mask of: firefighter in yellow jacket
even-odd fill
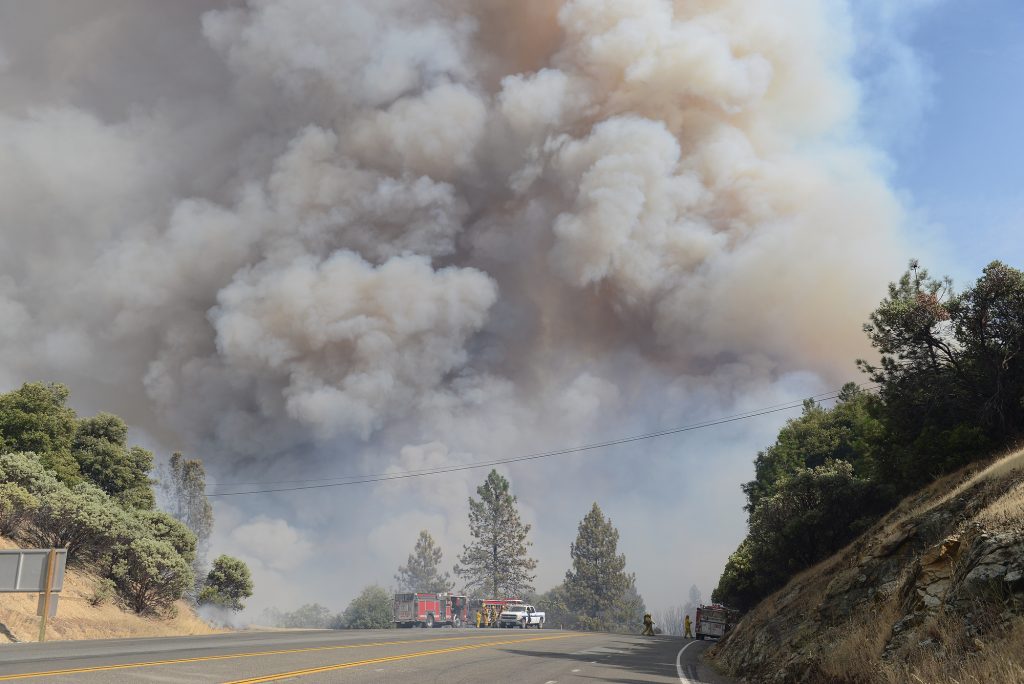
[[[644,628],[642,635],[648,635],[652,636],[655,634],[653,630],[653,621],[652,617],[650,613],[645,613],[643,618]]]
[[[689,615],[686,615],[684,623],[685,631],[684,636],[688,638],[693,638],[691,631],[691,621]]]

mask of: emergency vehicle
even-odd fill
[[[468,599],[466,596],[443,593],[401,593],[394,596],[393,613],[393,620],[397,627],[424,627],[447,626],[459,627],[466,623]]]
[[[719,603],[710,605],[702,605],[696,608],[696,613],[694,627],[694,634],[697,639],[702,640],[706,637],[721,638],[731,627],[732,611]]]

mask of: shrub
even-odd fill
[[[32,515],[39,505],[39,500],[22,486],[12,482],[2,482],[0,486],[0,535],[16,538],[26,521],[30,520]]]
[[[244,606],[242,600],[251,596],[253,592],[253,584],[248,567],[243,561],[226,555],[222,555],[213,561],[213,566],[207,576],[205,585],[201,591],[198,598],[199,603],[219,606],[236,611],[242,610]]]
[[[91,606],[96,607],[100,606],[107,602],[115,596],[116,588],[114,581],[109,578],[104,577],[98,579],[94,587],[92,594],[87,597],[87,601]]]
[[[172,609],[174,603],[194,581],[190,566],[169,542],[158,540],[150,536],[138,536],[118,547],[111,568],[111,574],[127,604],[139,614],[151,613],[156,614],[166,613]]]
[[[342,625],[348,629],[381,629],[391,627],[393,619],[392,608],[392,598],[381,586],[373,585],[366,588],[351,602],[342,615]]]

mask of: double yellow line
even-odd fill
[[[232,681],[226,684],[258,684],[290,678],[335,671],[369,665],[386,663],[428,656],[446,654],[511,644],[571,638],[579,635],[575,634],[562,635],[504,640],[467,645],[378,658],[286,672],[270,675]]]
[[[6,675],[0,675],[0,681],[5,681],[140,668],[255,657],[343,650],[361,648],[472,640],[494,637],[487,636],[443,637],[425,639],[388,641],[290,649],[285,649],[162,660],[65,669]],[[252,684],[315,673],[420,657],[522,642],[566,638],[577,635],[575,634],[515,639],[466,645],[402,655],[385,657],[279,674],[238,681]]]

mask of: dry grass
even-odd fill
[[[65,578],[64,589],[61,593],[56,617],[48,620],[47,640],[64,640],[208,634],[220,631],[203,622],[184,601],[176,603],[177,614],[174,618],[160,619],[143,617],[122,609],[113,601],[97,607],[90,606],[87,599],[92,595],[98,578],[92,574],[76,569],[69,569]],[[35,641],[38,637],[39,619],[36,615],[38,595],[34,593],[0,593],[0,644],[11,641],[12,636],[19,641]],[[0,536],[0,548],[16,548],[15,544]]]
[[[870,684],[881,680],[880,662],[882,654],[891,634],[892,624],[901,616],[898,597],[892,597],[885,602],[860,612],[830,634],[831,640],[821,658],[821,669],[826,682],[847,682],[853,684]]]
[[[918,682],[930,684],[1024,684],[1024,622],[1018,621],[1010,631],[994,638],[988,638],[985,643],[973,641],[966,636],[962,620],[946,615],[941,615],[922,627],[919,632],[920,637],[933,639],[938,645],[922,648],[915,642],[909,646],[906,663],[886,666],[883,671],[884,677],[881,681],[887,684],[902,684],[906,682]]]

